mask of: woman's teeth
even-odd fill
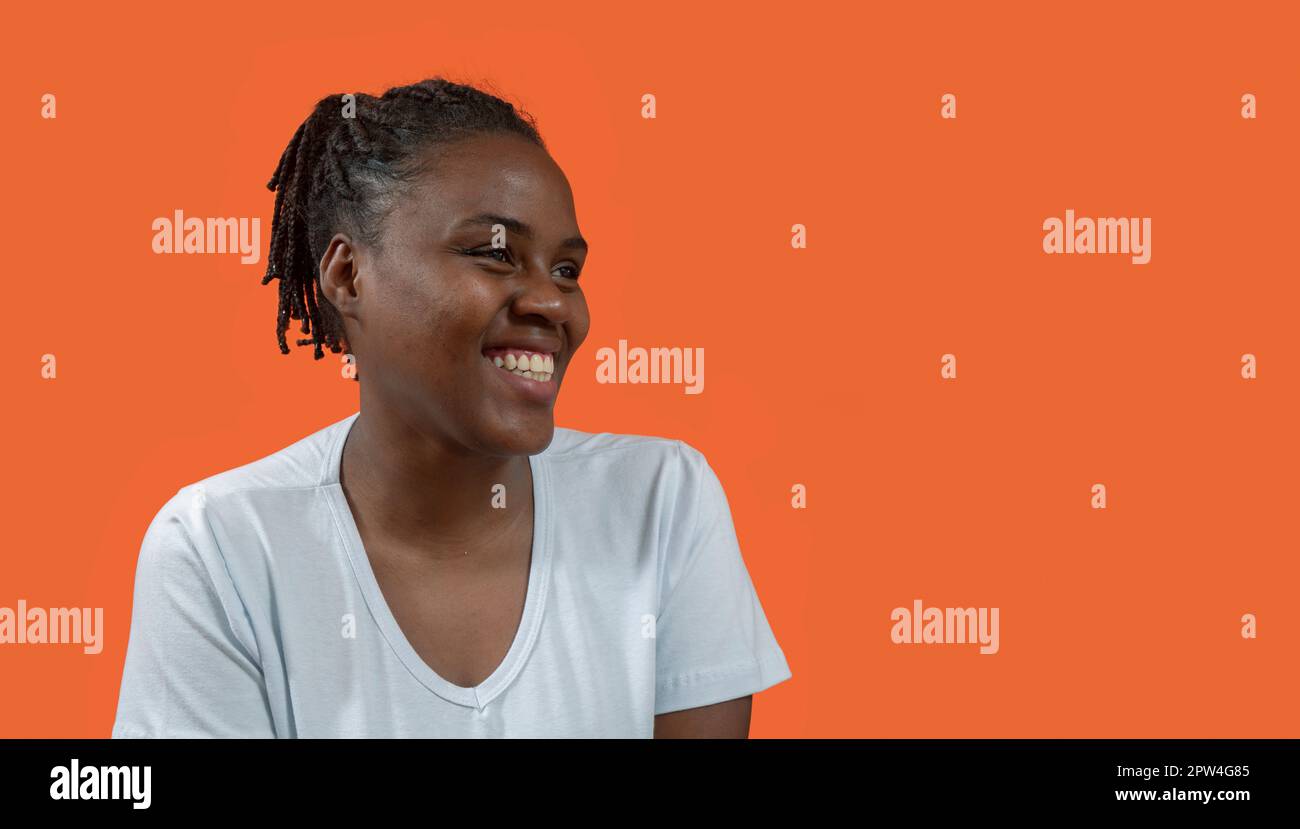
[[[497,367],[523,377],[537,381],[546,382],[550,381],[554,372],[554,360],[553,355],[513,350],[512,351],[496,353],[489,357]]]

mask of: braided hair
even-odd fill
[[[291,320],[302,320],[301,332],[313,336],[295,341],[298,346],[314,345],[314,360],[323,358],[323,348],[351,353],[338,312],[320,290],[319,267],[326,245],[336,232],[343,231],[372,246],[382,237],[381,224],[406,186],[427,169],[430,158],[424,151],[480,133],[516,133],[544,148],[534,117],[492,94],[438,77],[387,90],[382,96],[334,94],[320,100],[290,140],[267,187],[276,193],[267,271],[261,284],[280,279],[276,335],[281,353],[290,354],[285,335]]]

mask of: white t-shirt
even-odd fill
[[[344,441],[358,412],[265,458],[183,487],[162,507],[145,534],[137,565],[130,635],[112,737],[652,737],[654,715],[752,695],[792,676],[767,620],[740,553],[724,490],[701,452],[676,439],[556,429],[548,449],[530,458],[534,488],[533,549],[523,617],[504,661],[476,688],[457,687],[431,670],[403,635],[378,586],[338,478]]]

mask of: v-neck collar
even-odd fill
[[[459,705],[481,709],[506,688],[520,671],[537,638],[548,592],[550,576],[550,503],[548,469],[543,454],[529,456],[532,480],[534,517],[530,569],[524,607],[516,634],[502,662],[482,683],[472,688],[455,685],[439,675],[420,657],[400,628],[379,586],[340,481],[341,459],[346,440],[360,411],[339,422],[322,471],[321,484],[360,589],[373,617],[391,648],[413,676],[439,697]]]

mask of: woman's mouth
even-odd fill
[[[510,347],[494,347],[483,350],[483,354],[496,368],[513,375],[538,383],[550,383],[554,374],[555,366],[554,353],[539,352]]]

